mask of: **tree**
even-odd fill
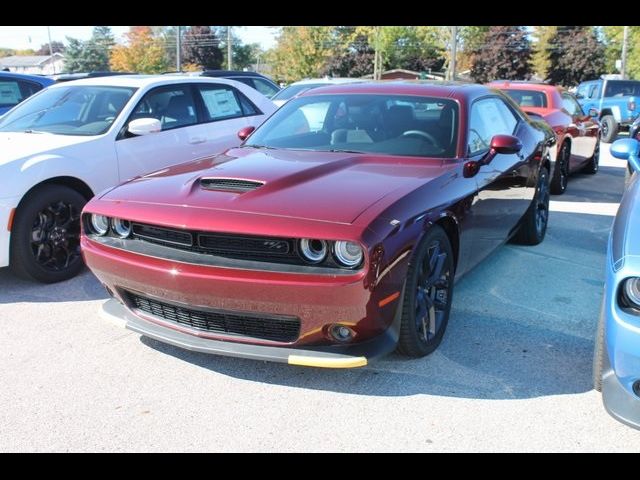
[[[621,59],[622,55],[623,31],[623,26],[605,26],[602,30],[605,48],[605,71],[611,73],[620,71],[616,67],[616,61]],[[640,79],[640,26],[629,26],[629,33],[626,72],[627,78]]]
[[[110,27],[104,26],[98,26],[93,29],[92,37],[88,40],[84,42],[74,38],[66,37],[69,44],[65,51],[65,72],[70,73],[78,72],[109,71],[109,62],[110,50],[115,43]]]
[[[470,69],[472,64],[471,59],[474,51],[483,45],[486,34],[490,27],[488,26],[462,26],[458,28],[458,35],[459,39],[457,51],[457,71],[461,71]],[[450,54],[449,50],[450,46],[449,44],[446,53],[447,61]],[[449,33],[448,37],[452,36]]]
[[[220,42],[217,36],[210,26],[191,26],[184,35],[182,45],[183,58],[185,62],[195,64],[206,70],[213,69],[218,69],[222,66],[223,54],[220,48]]]
[[[63,43],[59,41],[51,41],[51,49],[53,53],[64,53],[65,47]],[[46,43],[41,45],[41,46],[35,53],[35,55],[50,55],[51,53],[49,43]]]
[[[445,62],[445,33],[442,27],[422,26],[384,26],[380,27],[357,27],[356,32],[367,37],[368,42],[373,46],[377,45],[382,57],[383,69],[407,69],[416,71],[435,70],[440,70]]]
[[[15,50],[7,48],[4,48],[0,47],[0,58],[2,57],[11,56],[15,55]]]
[[[535,44],[532,60],[533,70],[540,78],[546,78],[549,72],[550,64],[550,57],[549,42],[557,33],[557,26],[536,26],[534,29],[534,34],[537,40]]]
[[[549,41],[549,70],[547,76],[547,80],[554,84],[559,84],[567,87],[576,85],[583,81],[598,78],[605,70],[605,53],[603,44],[599,41],[593,28],[580,26],[558,26],[555,34]]]
[[[164,44],[161,39],[155,36],[151,28],[147,26],[134,26],[125,35],[128,41],[128,45],[119,45],[112,47],[110,59],[110,66],[115,71],[124,71],[153,74],[154,73],[160,73],[167,70],[167,64],[165,56],[165,49]]]
[[[483,83],[497,79],[529,79],[531,75],[531,45],[523,26],[492,26],[485,34],[484,41],[474,49],[471,58],[471,77],[477,82]]]
[[[322,75],[329,75],[337,77],[360,77],[371,74],[373,71],[375,51],[369,42],[367,36],[361,33],[355,33],[355,27],[338,27],[336,34],[343,46],[336,54],[331,57],[321,72]]]
[[[318,77],[321,73],[334,52],[334,47],[332,35],[333,27],[325,26],[304,26],[298,27],[284,26],[277,40],[277,44],[270,54],[270,58],[273,68],[273,73],[277,78],[288,82],[295,81],[305,78]]]

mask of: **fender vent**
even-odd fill
[[[202,178],[200,182],[201,187],[208,190],[230,191],[235,192],[245,192],[253,190],[265,184],[264,183],[255,181],[226,178]]]

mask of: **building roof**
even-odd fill
[[[39,66],[52,58],[52,55],[27,56],[19,55],[11,56],[0,58],[0,66],[5,67],[32,67]],[[57,52],[53,54],[53,58],[54,57],[64,58],[65,57],[61,54]]]

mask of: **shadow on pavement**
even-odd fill
[[[54,284],[45,284],[24,280],[12,274],[8,268],[0,268],[0,304],[4,304],[16,302],[62,302],[107,299],[107,293],[91,272],[86,269],[78,276],[70,280]]]

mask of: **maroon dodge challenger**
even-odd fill
[[[238,132],[244,144],[221,154],[138,177],[90,201],[84,210],[82,244],[85,261],[114,298],[104,304],[105,313],[125,321],[128,328],[159,341],[202,352],[318,367],[357,367],[396,348],[402,353],[417,358],[433,352],[442,340],[450,315],[454,282],[507,240],[534,246],[544,239],[548,216],[551,135],[526,116],[514,102],[500,92],[480,85],[399,82],[340,85],[314,89],[288,102],[253,133],[249,127]],[[225,99],[212,99],[222,113],[225,108]]]

